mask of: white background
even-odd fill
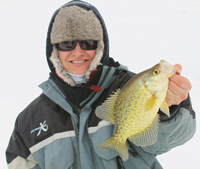
[[[137,73],[152,66],[161,60],[165,60],[173,64],[180,63],[183,67],[182,75],[188,78],[191,82],[193,87],[190,93],[194,108],[197,114],[197,124],[199,123],[198,114],[200,110],[199,102],[200,90],[200,64],[200,0],[129,0],[87,0],[98,8],[104,19],[108,30],[110,41],[110,55],[123,64],[128,66],[129,69]],[[32,1],[22,0],[0,0],[0,56],[1,60],[0,73],[0,107],[1,112],[0,133],[1,137],[0,150],[0,163],[2,169],[6,168],[5,151],[11,134],[13,129],[15,120],[18,114],[34,99],[41,93],[41,90],[36,86],[48,78],[49,70],[46,60],[46,56],[45,52],[47,28],[51,17],[56,9],[68,1],[62,0],[53,1],[45,0],[36,0]],[[197,126],[197,133],[190,141],[182,146],[176,148],[165,154],[157,156],[164,169],[178,169],[199,168],[200,150],[200,141],[199,126]]]

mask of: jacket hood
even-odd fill
[[[72,86],[76,85],[74,81],[70,77],[67,72],[63,67],[58,56],[58,52],[55,44],[63,41],[70,40],[87,40],[92,39],[98,41],[98,45],[96,51],[96,55],[90,66],[86,72],[84,80],[84,83],[87,83],[90,77],[91,72],[95,70],[99,64],[109,65],[109,43],[107,31],[104,21],[97,9],[92,5],[86,2],[77,0],[73,0],[65,4],[56,10],[51,19],[48,30],[46,44],[46,55],[48,64],[51,71],[54,77],[59,77],[65,82]],[[76,21],[76,16],[74,12],[75,11],[77,15],[83,17],[83,18],[78,17]],[[65,20],[62,20],[63,16],[67,16]],[[68,24],[67,30],[64,25]],[[92,28],[94,24],[95,29]],[[93,24],[87,24],[91,22]]]

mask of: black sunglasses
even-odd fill
[[[79,43],[81,48],[84,50],[93,50],[97,48],[97,41],[93,40],[78,40],[74,41],[66,41],[56,44],[57,49],[61,51],[70,51],[74,49],[75,49],[77,42]]]

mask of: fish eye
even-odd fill
[[[155,75],[157,75],[161,72],[160,71],[156,69],[156,70],[153,71],[154,76]]]

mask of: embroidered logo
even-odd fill
[[[48,130],[48,125],[46,124],[46,120],[42,123],[40,123],[40,127],[39,127],[35,129],[34,129],[30,132],[31,134],[34,133],[34,132],[39,130],[38,134],[36,135],[39,136],[42,130],[45,132]]]

